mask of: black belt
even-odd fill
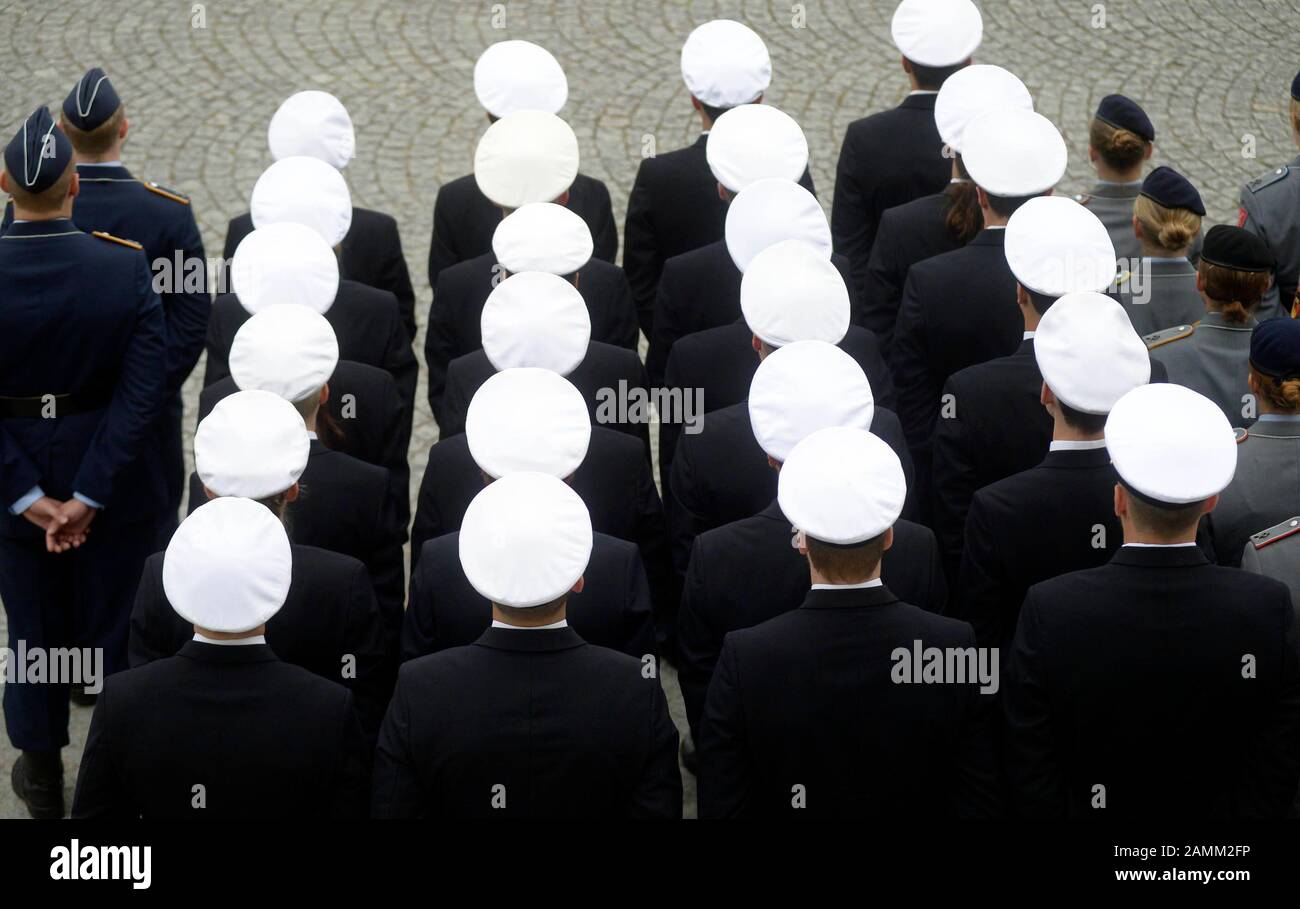
[[[12,418],[49,419],[76,415],[103,409],[111,402],[113,389],[110,385],[95,390],[30,397],[12,397],[0,396],[0,418]]]

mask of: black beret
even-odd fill
[[[27,118],[5,148],[4,155],[5,167],[18,187],[32,193],[40,193],[52,186],[63,174],[72,161],[73,149],[65,134],[58,128],[48,109],[42,104]]]
[[[1267,245],[1260,237],[1245,229],[1228,225],[1216,225],[1206,233],[1201,254],[1201,261],[1233,270],[1251,272],[1273,272],[1276,266],[1275,258]]]
[[[1253,329],[1250,346],[1250,362],[1260,373],[1277,378],[1290,377],[1300,377],[1300,321],[1282,317],[1265,320]]]
[[[82,131],[93,130],[108,120],[120,106],[120,99],[103,69],[95,67],[86,72],[64,101],[62,110],[66,121]]]
[[[1142,183],[1140,193],[1158,204],[1167,208],[1186,209],[1202,217],[1207,214],[1197,189],[1186,178],[1168,166],[1160,166],[1151,172]]]
[[[1118,94],[1112,94],[1104,97],[1100,103],[1095,116],[1116,128],[1131,131],[1148,142],[1153,142],[1155,138],[1154,126],[1142,108],[1129,98]]]

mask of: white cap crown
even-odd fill
[[[733,20],[719,19],[704,23],[690,33],[681,51],[681,71],[686,87],[693,97],[712,108],[730,108],[755,101],[770,85],[772,70],[768,49],[759,35],[747,26]]]
[[[218,496],[240,496],[252,499],[264,499],[284,492],[297,483],[306,467],[311,447],[303,419],[293,406],[277,395],[264,391],[250,390],[237,392],[221,400],[198,426],[194,442],[195,471],[204,486]]]
[[[1008,264],[1017,281],[1028,290],[1057,298],[1070,293],[1102,291],[1113,283],[1118,268],[1114,246],[1107,229],[1097,216],[1086,207],[1066,196],[1046,196],[1029,199],[1011,215],[1005,230],[1004,249]]]
[[[473,77],[475,94],[479,102],[490,115],[500,118],[524,109],[556,114],[565,105],[568,95],[568,83],[563,69],[551,52],[536,44],[522,40],[505,40],[489,46],[476,61]]]
[[[474,394],[467,411],[465,428],[468,446],[475,463],[489,476],[496,478],[519,472],[540,472],[559,478],[568,477],[580,466],[586,455],[592,431],[590,414],[581,393],[569,381],[549,370],[534,368],[514,368],[495,373]]]
[[[962,135],[962,161],[972,180],[989,194],[1005,197],[1020,197],[1041,194],[1053,188],[1066,172],[1068,153],[1064,140],[1054,125],[1040,114],[1017,107],[1003,107],[983,113],[969,122]]]
[[[724,237],[729,254],[739,270],[745,272],[754,258],[768,247],[786,240],[800,240],[829,261],[832,254],[832,236],[828,221],[817,199],[807,190],[794,181],[781,178],[773,178],[755,182],[737,194],[728,207],[725,220]]]
[[[814,431],[831,426],[846,426],[869,429],[874,415],[874,397],[870,384],[861,367],[852,357],[832,344],[816,340],[794,342],[769,354],[760,364],[751,383],[748,404],[751,426],[761,448],[775,461],[785,461],[793,447]]]
[[[942,140],[953,152],[961,153],[962,139],[966,125],[973,119],[988,111],[1006,107],[1015,107],[1033,111],[1033,101],[1028,89],[1020,79],[1000,66],[978,64],[965,67],[947,78],[939,90],[935,100],[935,121]]]
[[[780,241],[760,252],[749,264],[742,277],[740,293],[741,311],[751,332],[771,347],[781,347],[796,341],[817,340],[838,344],[847,333],[850,322],[850,301],[847,286],[840,272],[822,253],[800,239]]]
[[[298,156],[305,156],[318,159],[341,171],[355,156],[355,129],[347,110],[338,98],[326,92],[309,89],[292,95],[282,103],[273,116],[268,127],[268,145],[273,158],[277,160]]]
[[[492,247],[498,263],[511,273],[533,271],[546,272],[556,275],[569,275],[579,270],[591,260],[594,245],[589,226],[583,218],[566,207],[549,202],[535,202],[521,206],[501,220],[493,234]]]
[[[796,121],[787,114],[768,104],[745,104],[733,108],[721,115],[713,125],[705,147],[707,161],[716,180],[730,192],[739,192],[758,180],[777,177],[797,182],[808,167],[809,153],[806,137]]]
[[[319,391],[333,375],[339,361],[339,347],[334,329],[322,315],[306,307],[292,304],[277,304],[255,314],[239,328],[231,346],[229,364],[232,379],[241,390],[259,390],[271,392],[291,402],[298,402]]]
[[[836,545],[855,545],[873,539],[892,527],[901,515],[907,492],[904,472],[899,458],[886,442],[864,429],[853,427],[829,427],[814,432],[796,445],[783,465],[778,478],[778,502],[783,513],[793,526],[813,539]]]
[[[244,237],[231,260],[231,279],[236,296],[244,309],[253,315],[277,304],[297,304],[322,314],[330,309],[337,295],[340,281],[338,259],[328,244],[314,229],[298,223],[284,222],[256,229]]]
[[[891,34],[896,47],[904,57],[923,66],[944,67],[956,65],[971,57],[982,41],[983,25],[979,11],[970,0],[903,0],[896,9],[891,22]]]
[[[474,176],[480,191],[495,204],[504,208],[515,209],[532,202],[551,202],[566,193],[578,175],[579,151],[577,138],[570,126],[554,114],[535,110],[520,110],[503,117],[490,126],[478,143],[475,154]]]
[[[487,298],[481,317],[481,336],[485,355],[497,370],[519,367],[535,367],[547,369],[562,375],[571,373],[586,357],[591,337],[590,315],[583,297],[569,280],[544,272],[523,272],[502,280]]]
[[[293,222],[309,226],[319,234],[331,248],[340,244],[350,229],[352,214],[350,191],[342,174],[331,165],[315,157],[295,156],[280,159],[266,169],[255,184],[250,201],[250,212],[254,227],[259,228],[284,222]]]

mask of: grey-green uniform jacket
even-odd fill
[[[1278,260],[1273,286],[1257,308],[1256,317],[1259,321],[1290,313],[1300,274],[1300,165],[1300,155],[1287,166],[1278,168],[1245,184],[1241,191],[1239,225],[1263,239]]]
[[[1273,578],[1287,584],[1291,591],[1293,604],[1300,604],[1300,516],[1294,516],[1274,526],[1253,535],[1241,554],[1241,567],[1246,570]]]
[[[1222,564],[1236,566],[1242,557],[1243,548],[1253,535],[1293,515],[1300,514],[1300,416],[1279,417],[1264,414],[1249,430],[1238,430],[1237,465],[1232,482],[1221,494],[1219,504],[1207,519],[1218,561]]]
[[[1136,332],[1141,335],[1147,335],[1170,327],[1189,324],[1201,318],[1205,311],[1204,303],[1196,287],[1197,272],[1188,259],[1179,257],[1172,259],[1141,259],[1139,273],[1122,272],[1119,278],[1117,295]]]
[[[1217,403],[1234,426],[1254,419],[1253,400],[1249,408],[1248,364],[1251,334],[1257,322],[1252,318],[1241,324],[1229,324],[1217,312],[1205,312],[1199,322],[1176,326],[1144,337],[1152,358],[1164,364],[1168,372],[1168,381],[1191,388]]]

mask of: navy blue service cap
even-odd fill
[[[4,149],[4,160],[6,169],[18,187],[30,193],[41,193],[58,181],[72,161],[73,149],[65,134],[58,128],[48,109],[42,104],[27,118]]]
[[[1260,323],[1253,329],[1250,346],[1250,362],[1258,372],[1276,378],[1300,378],[1300,321],[1288,318],[1273,318]]]
[[[1300,102],[1300,72],[1298,72],[1291,84],[1291,97]]]
[[[1106,95],[1101,101],[1095,116],[1114,127],[1131,131],[1149,143],[1155,140],[1155,129],[1148,116],[1138,104],[1125,96],[1117,94]]]
[[[1264,240],[1245,229],[1228,225],[1216,225],[1206,233],[1200,260],[1208,264],[1244,272],[1273,272],[1276,266],[1275,258]]]
[[[103,68],[95,67],[88,70],[65,99],[63,105],[63,114],[66,121],[82,131],[90,131],[100,126],[112,116],[121,104],[120,99]]]
[[[1186,209],[1203,218],[1206,213],[1201,197],[1190,181],[1169,166],[1160,166],[1153,170],[1142,183],[1140,193],[1158,204],[1167,208]]]

